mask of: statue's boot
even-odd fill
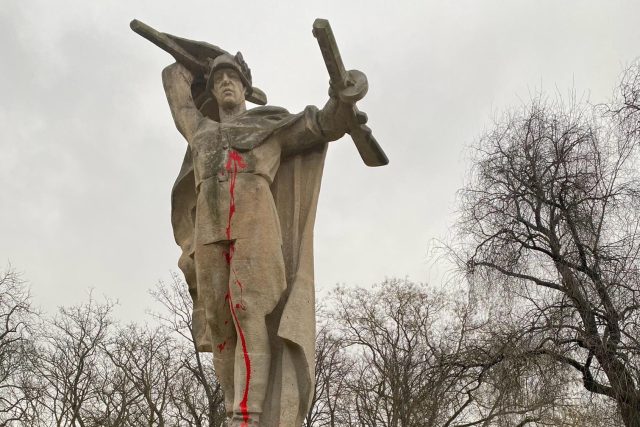
[[[245,399],[245,391],[247,380],[245,376],[246,368],[246,360],[244,354],[236,355],[235,376],[235,388],[234,419],[243,420],[246,414],[250,414],[250,419],[248,424],[243,424],[246,426],[259,426],[259,418],[262,413],[267,390],[270,366],[270,354],[249,353],[248,356],[251,369],[248,382],[248,392]]]
[[[230,427],[266,427],[261,425],[259,420],[260,418],[260,414],[255,414],[249,413],[249,420],[245,422],[244,420],[244,416],[239,414],[235,414],[231,420]]]

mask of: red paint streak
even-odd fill
[[[236,151],[230,150],[228,159],[225,168],[231,175],[229,188],[230,196],[230,202],[228,220],[228,224],[226,229],[227,239],[231,241],[231,221],[235,211],[235,187],[238,170],[247,167],[241,155]],[[232,244],[230,248],[229,258],[232,258],[234,249]]]
[[[230,300],[230,309],[233,317],[238,328],[238,333],[240,337],[243,351],[243,356],[245,364],[246,375],[245,388],[243,394],[243,398],[240,404],[240,409],[242,413],[244,423],[242,424],[246,426],[249,420],[248,405],[247,407],[248,399],[248,394],[250,382],[251,362],[248,354],[245,336],[243,331],[239,323],[236,312],[233,305]]]
[[[240,289],[240,300],[239,304],[236,304],[236,308],[241,308],[246,311],[246,308],[243,301],[243,285],[237,278],[237,274],[234,268],[233,272],[235,279],[235,283]]]
[[[231,289],[228,289],[225,299],[228,300],[230,310],[237,328],[242,347],[246,373],[245,386],[243,394],[243,398],[240,404],[240,408],[243,418],[243,427],[248,426],[249,417],[248,408],[248,393],[250,384],[251,372],[251,363],[247,348],[244,332],[241,326],[236,313],[236,309],[246,310],[242,302],[242,284],[238,279],[235,269],[232,269],[236,284],[240,287],[241,293],[240,303],[234,304],[231,294]],[[238,171],[247,166],[240,154],[234,150],[230,150],[229,157],[225,166],[226,171],[230,174],[230,182],[229,187],[230,201],[228,219],[228,223],[226,229],[227,240],[230,240],[229,251],[224,253],[225,260],[230,266],[235,250],[235,242],[231,241],[231,225],[233,216],[236,210],[235,203],[235,187]]]
[[[227,343],[226,341],[223,342],[217,345],[218,350],[221,352],[223,352],[223,350],[224,350]]]

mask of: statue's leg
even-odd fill
[[[262,412],[268,386],[271,352],[271,348],[265,317],[273,311],[286,288],[285,269],[280,242],[272,236],[256,236],[251,239],[238,239],[235,243],[229,281],[230,307],[236,328],[238,340],[236,348],[234,418],[241,416],[246,420],[248,416],[254,422]]]
[[[184,251],[179,258],[178,265],[183,273],[188,286],[188,290],[193,301],[192,322],[193,334],[198,351],[208,352],[212,352],[211,336],[206,321],[206,315],[202,299],[198,297],[196,272],[194,255]]]
[[[199,299],[202,303],[211,337],[214,367],[225,396],[225,407],[227,412],[230,416],[233,411],[234,393],[234,377],[236,334],[235,328],[226,298],[228,290],[229,268],[226,258],[229,248],[228,241],[197,246],[195,254],[196,269]]]

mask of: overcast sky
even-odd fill
[[[579,97],[596,102],[608,101],[622,68],[640,55],[640,3],[636,1],[345,1],[209,1],[3,0],[0,9],[0,182],[2,190],[0,216],[0,265],[10,262],[31,284],[35,302],[47,310],[85,300],[89,289],[120,301],[119,317],[136,320],[151,303],[146,291],[160,279],[168,279],[179,255],[170,227],[170,189],[177,174],[186,144],[174,127],[161,85],[160,73],[171,57],[130,30],[129,21],[135,17],[163,32],[212,43],[232,52],[240,49],[252,70],[255,85],[267,92],[270,103],[297,112],[309,104],[324,105],[329,78],[310,27],[317,16],[330,20],[346,66],[359,69],[368,75],[370,90],[359,107],[368,113],[374,134],[391,159],[388,167],[367,168],[347,136],[331,145],[325,168],[315,232],[316,285],[323,290],[340,283],[365,286],[395,276],[420,281],[439,281],[427,253],[431,240],[445,237],[456,212],[456,194],[469,167],[466,150],[502,110],[523,103],[539,90],[566,95],[573,88]]]

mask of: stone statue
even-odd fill
[[[317,20],[313,27],[331,76],[330,98],[322,109],[310,106],[298,114],[290,114],[283,108],[268,106],[246,109],[246,100],[265,105],[267,96],[254,86],[250,70],[240,53],[233,55],[213,45],[184,39],[158,32],[135,19],[131,24],[132,29],[172,54],[177,61],[163,70],[162,77],[165,91],[176,126],[188,143],[182,167],[172,192],[172,223],[176,241],[183,251],[178,263],[185,276],[194,303],[193,328],[198,350],[212,352],[215,369],[225,395],[225,405],[231,426],[300,426],[308,410],[314,387],[314,351],[315,329],[312,239],[314,219],[327,144],[350,132],[366,164],[386,165],[386,157],[365,125],[366,116],[355,108],[355,101],[363,97],[367,88],[366,77],[358,71],[345,71],[327,21]]]

